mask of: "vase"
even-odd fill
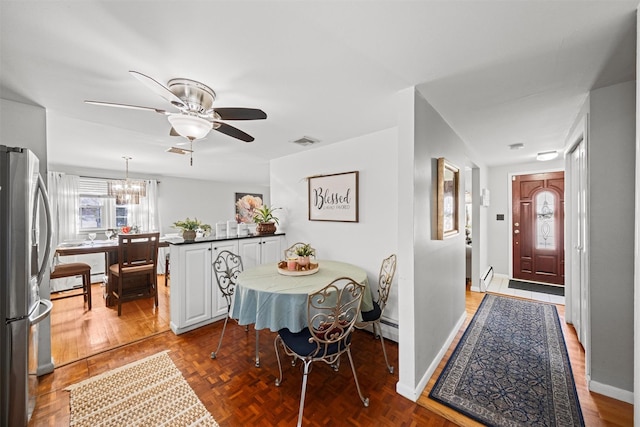
[[[297,261],[300,266],[305,266],[309,264],[310,260],[309,256],[299,256]]]
[[[274,234],[276,230],[276,226],[275,223],[271,222],[265,222],[263,223],[258,223],[256,227],[256,234],[261,235]]]
[[[194,230],[184,230],[182,236],[185,241],[194,241],[196,237],[196,231]]]

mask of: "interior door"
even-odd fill
[[[514,176],[512,180],[512,186],[513,278],[522,280],[564,285],[564,171]]]
[[[571,291],[571,319],[579,340],[584,346],[586,342],[587,318],[588,311],[587,300],[586,270],[587,266],[586,223],[586,155],[584,140],[581,140],[570,154],[571,164],[571,191],[570,198],[572,217],[567,221],[571,226],[569,235],[571,239],[569,247],[572,252],[571,263],[571,281],[570,285]]]

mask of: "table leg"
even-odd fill
[[[259,352],[259,330],[256,329],[256,337],[255,360],[255,365],[256,367],[260,367]]]

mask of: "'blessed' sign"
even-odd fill
[[[309,203],[309,220],[352,222],[358,222],[358,171],[344,173],[312,177],[308,179]]]

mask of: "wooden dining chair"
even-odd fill
[[[122,303],[137,299],[154,297],[156,308],[158,304],[157,277],[157,262],[159,242],[159,233],[145,233],[141,234],[119,234],[118,257],[118,263],[110,265],[109,272],[109,281],[113,281],[112,295],[118,303],[118,316],[120,316]]]
[[[82,280],[83,292],[59,296],[52,296],[50,300],[54,300],[84,295],[84,301],[87,302],[88,310],[91,310],[92,306],[91,293],[91,265],[84,263],[78,262],[76,263],[63,263],[55,265],[50,273],[50,279],[55,279],[81,276]]]
[[[219,353],[221,345],[228,321],[231,314],[231,306],[237,282],[238,275],[243,271],[242,257],[227,250],[222,250],[212,264],[213,270],[217,283],[219,289],[226,301],[227,305],[227,312],[217,348],[214,352],[210,354],[211,359],[215,359]],[[248,326],[244,328],[248,332]]]
[[[284,353],[303,363],[303,377],[297,425],[299,427],[302,423],[308,375],[310,371],[311,364],[316,361],[322,361],[337,370],[341,354],[347,353],[351,367],[358,394],[365,407],[369,406],[369,399],[364,397],[361,391],[350,349],[351,345],[351,336],[360,312],[360,307],[366,286],[356,282],[350,278],[344,277],[336,279],[320,290],[308,296],[307,307],[307,327],[299,332],[292,332],[288,329],[281,329],[275,339],[274,344],[279,370],[279,378],[275,381],[276,386],[280,386],[283,379],[282,365],[280,359],[279,346],[283,349]]]
[[[381,266],[378,279],[378,298],[373,302],[374,308],[369,311],[361,313],[362,320],[356,323],[356,328],[363,329],[372,325],[374,338],[380,337],[381,344],[384,357],[388,371],[392,374],[395,368],[389,364],[381,328],[380,321],[388,299],[391,286],[396,271],[397,257],[393,254],[383,260]]]

